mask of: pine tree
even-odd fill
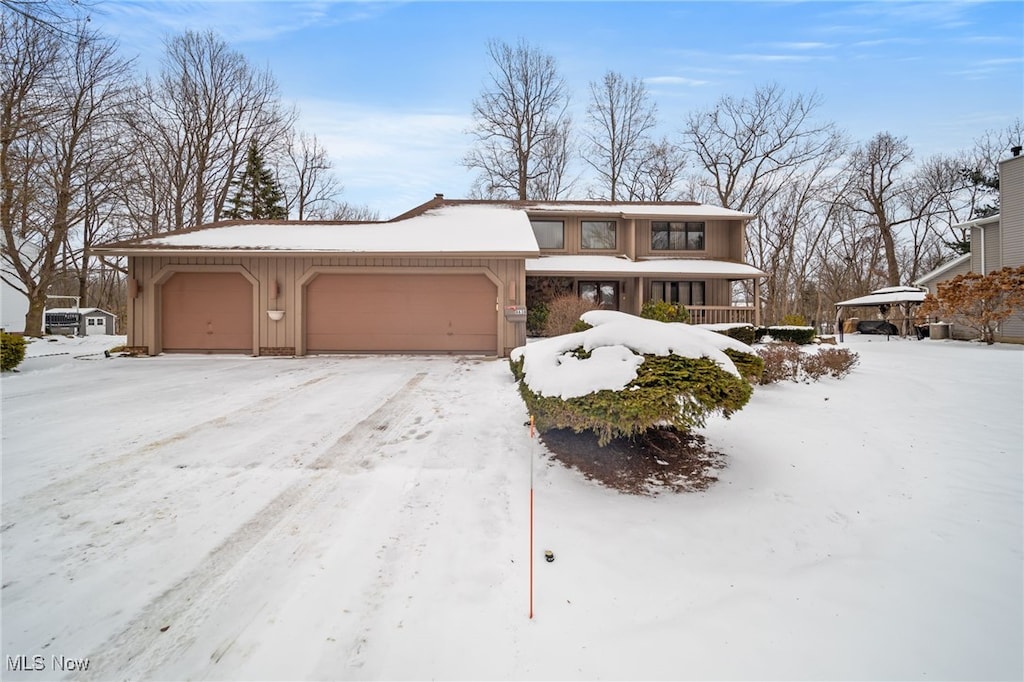
[[[231,207],[224,213],[228,219],[279,220],[287,219],[287,211],[284,205],[284,194],[270,169],[266,167],[262,154],[254,140],[249,145],[246,165],[242,172],[231,182],[237,189],[231,201]]]

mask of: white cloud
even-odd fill
[[[656,76],[643,79],[646,84],[655,86],[662,85],[701,86],[708,84],[709,81],[678,76]]]

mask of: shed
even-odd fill
[[[56,334],[93,335],[116,335],[116,315],[107,311],[96,308],[55,308],[44,311],[44,325],[46,333]]]

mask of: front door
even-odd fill
[[[619,282],[615,281],[579,281],[579,294],[581,298],[597,304],[603,309],[619,310]]]

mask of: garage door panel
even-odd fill
[[[219,273],[183,272],[172,275],[162,287],[162,344],[165,351],[222,351],[251,352],[253,327],[252,312],[252,285],[239,273]]]
[[[307,349],[312,352],[340,351],[345,352],[496,352],[497,341],[495,308],[496,286],[483,275],[320,275],[308,285],[306,299],[306,315]]]

